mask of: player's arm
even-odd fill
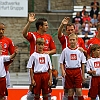
[[[16,48],[14,53],[11,55],[10,56],[10,60],[14,59],[16,55],[18,52],[18,48]]]
[[[52,84],[52,66],[50,57],[49,54],[47,59],[48,59],[49,72],[49,80],[48,85],[51,86]]]
[[[30,73],[31,81],[31,85],[35,86],[36,84],[36,83],[33,77],[34,73],[32,68],[30,68]]]
[[[53,70],[49,69],[49,78],[50,76],[48,84],[50,87],[52,84],[52,71]]]
[[[29,16],[28,21],[24,28],[23,29],[22,33],[24,37],[27,37],[28,34],[27,34],[30,27],[30,24],[36,20],[35,15],[34,13],[30,13]]]
[[[82,73],[82,78],[84,83],[85,79],[85,74],[84,76],[85,71],[84,73],[85,67],[83,62],[81,65]]]
[[[58,29],[58,36],[60,39],[63,35],[62,30],[65,24],[66,25],[67,25],[69,21],[70,18],[69,17],[65,17],[62,21]]]

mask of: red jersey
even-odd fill
[[[12,54],[14,53],[15,48],[13,43],[12,40],[7,37],[3,36],[5,37],[0,38],[0,43],[2,46],[2,51],[3,49],[2,55],[8,55],[9,53]],[[7,66],[12,62],[6,62],[4,63],[6,71],[8,70],[8,67]]]
[[[61,38],[58,37],[62,46],[62,50],[67,47],[69,47],[68,36],[63,35]],[[83,39],[78,37],[77,47],[81,47],[85,50],[86,50],[85,45]]]
[[[97,37],[93,37],[95,38],[90,39],[87,44],[88,49],[87,52],[89,56],[90,54],[90,46],[94,44],[96,44],[100,45],[100,39],[97,38]]]
[[[28,32],[28,36],[26,37],[25,37],[30,43],[30,56],[36,49],[36,45],[35,47],[36,41],[36,39],[39,38],[44,38],[45,42],[44,49],[44,51],[48,51],[54,49],[56,49],[55,43],[54,42],[51,36],[51,35],[45,33],[43,34],[42,35],[37,32]]]

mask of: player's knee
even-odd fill
[[[35,94],[34,97],[35,100],[39,100],[40,96],[39,94]]]
[[[43,100],[48,100],[48,94],[43,94]],[[51,100],[51,99],[50,98],[50,100]]]
[[[77,96],[82,96],[82,89],[81,88],[77,88],[76,91]]]

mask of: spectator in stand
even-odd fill
[[[78,19],[76,19],[74,24],[75,28],[75,34],[80,35],[82,34],[82,30],[81,32],[82,28],[82,25],[80,24]]]
[[[93,9],[94,4],[99,12],[99,2],[98,2],[95,0],[93,1],[95,2],[91,2],[91,9]]]
[[[98,19],[98,24],[100,24],[100,11],[98,14],[97,21]]]
[[[77,19],[81,25],[82,23],[82,19],[80,15],[80,12],[77,12],[75,17],[72,19],[72,23],[76,23],[75,22]]]
[[[83,9],[80,13],[81,18],[82,18],[86,15],[84,14],[87,13],[86,8],[86,6],[83,6]]]
[[[91,18],[92,27],[94,27],[94,29],[97,25],[98,19],[97,21],[97,16],[98,15],[94,14],[92,20]]]
[[[90,17],[93,18],[93,16],[95,13],[98,17],[98,13],[99,11],[97,9],[96,4],[95,6],[94,4],[93,9],[91,9],[90,13]]]
[[[90,22],[91,20],[91,18],[88,13],[85,13],[85,15],[82,19],[83,23],[87,21]]]
[[[87,31],[88,35],[92,35],[93,33],[90,32],[90,28],[92,27],[92,23],[91,22],[86,20],[82,25],[82,32],[83,36]]]

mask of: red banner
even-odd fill
[[[15,89],[11,88],[13,89],[8,89],[9,94],[8,99],[9,100],[27,100],[26,97],[27,91],[28,93],[28,89]],[[52,92],[51,96],[52,94],[52,100],[62,100],[63,93],[63,89],[53,89]],[[88,89],[83,89],[82,92],[83,92],[84,100],[90,100],[90,98],[88,98]],[[42,99],[41,98],[41,100],[42,100]]]

